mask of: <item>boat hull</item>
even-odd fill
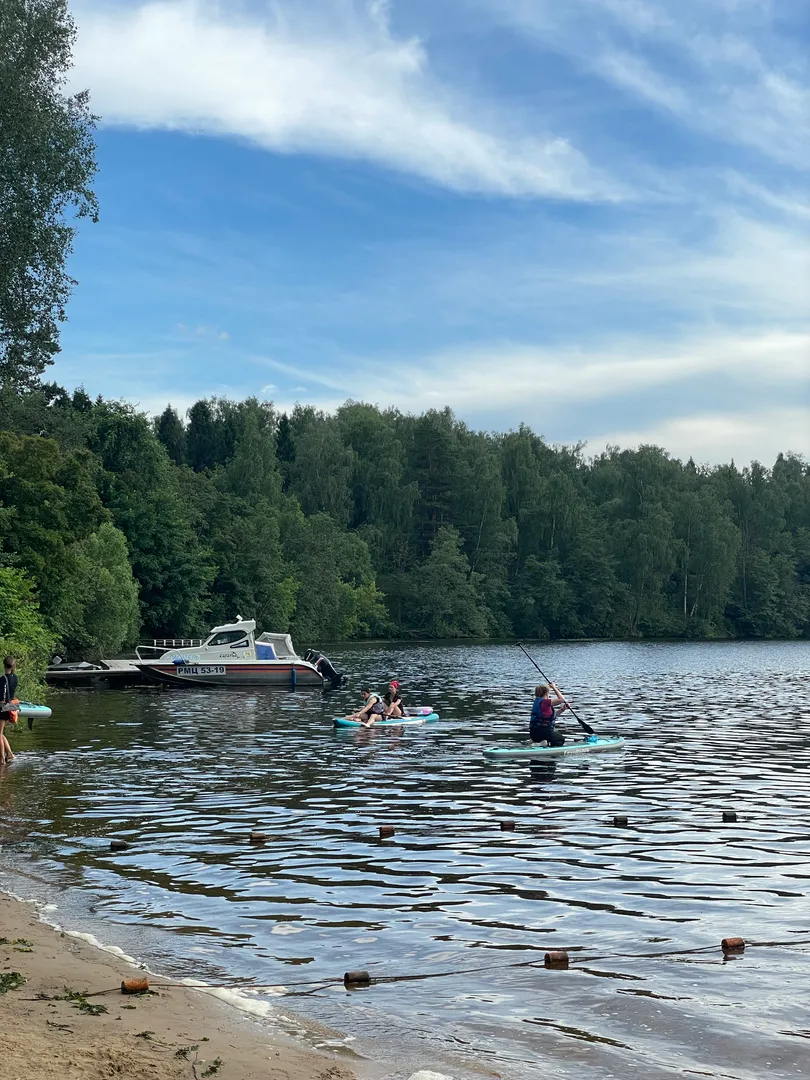
[[[558,747],[525,746],[498,748],[488,748],[483,751],[483,756],[489,761],[532,760],[538,760],[620,749],[625,743],[624,737],[606,738],[600,738],[593,742],[579,741],[565,744]]]
[[[287,687],[324,687],[324,678],[309,666],[304,664],[280,663],[183,665],[142,663],[136,665],[145,677],[157,682],[177,686],[217,687],[222,688],[266,686]]]

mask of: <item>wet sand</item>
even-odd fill
[[[204,1077],[237,1080],[355,1080],[355,1073],[334,1058],[268,1037],[234,1008],[203,991],[160,985],[163,980],[149,977],[156,994],[131,996],[120,993],[121,980],[144,975],[125,960],[41,923],[34,906],[0,895],[0,1080],[108,1080],[122,1076],[130,1080],[200,1080]],[[18,988],[5,990],[14,972],[26,980]],[[85,995],[84,1003],[66,998],[66,989]]]

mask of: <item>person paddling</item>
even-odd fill
[[[565,737],[555,729],[556,717],[570,707],[554,682],[549,685],[537,685],[535,691],[535,700],[531,711],[530,730],[531,742],[546,743],[550,746],[562,746],[565,741]],[[553,689],[554,697],[550,696]]]
[[[363,707],[357,712],[346,718],[348,719],[358,721],[365,726],[371,726],[378,720],[385,716],[386,706],[383,700],[378,694],[372,693],[369,687],[363,687],[360,692],[364,702]]]

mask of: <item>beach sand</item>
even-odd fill
[[[125,960],[41,923],[34,906],[0,895],[0,1080],[177,1080],[200,1080],[204,1077],[231,1080],[355,1080],[355,1073],[341,1061],[261,1032],[257,1024],[210,994],[185,988],[162,988],[160,979],[149,977],[156,994],[130,996],[120,993],[121,980],[142,975]],[[85,1000],[91,1006],[103,1006],[106,1011],[94,1016],[78,1003],[65,999],[65,989],[88,995]],[[26,979],[20,987],[2,992],[14,971]]]

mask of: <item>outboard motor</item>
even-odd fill
[[[310,649],[305,654],[303,659],[312,664],[316,669],[331,685],[331,689],[338,689],[346,684],[348,680],[345,674],[338,672],[327,657],[316,650]]]

